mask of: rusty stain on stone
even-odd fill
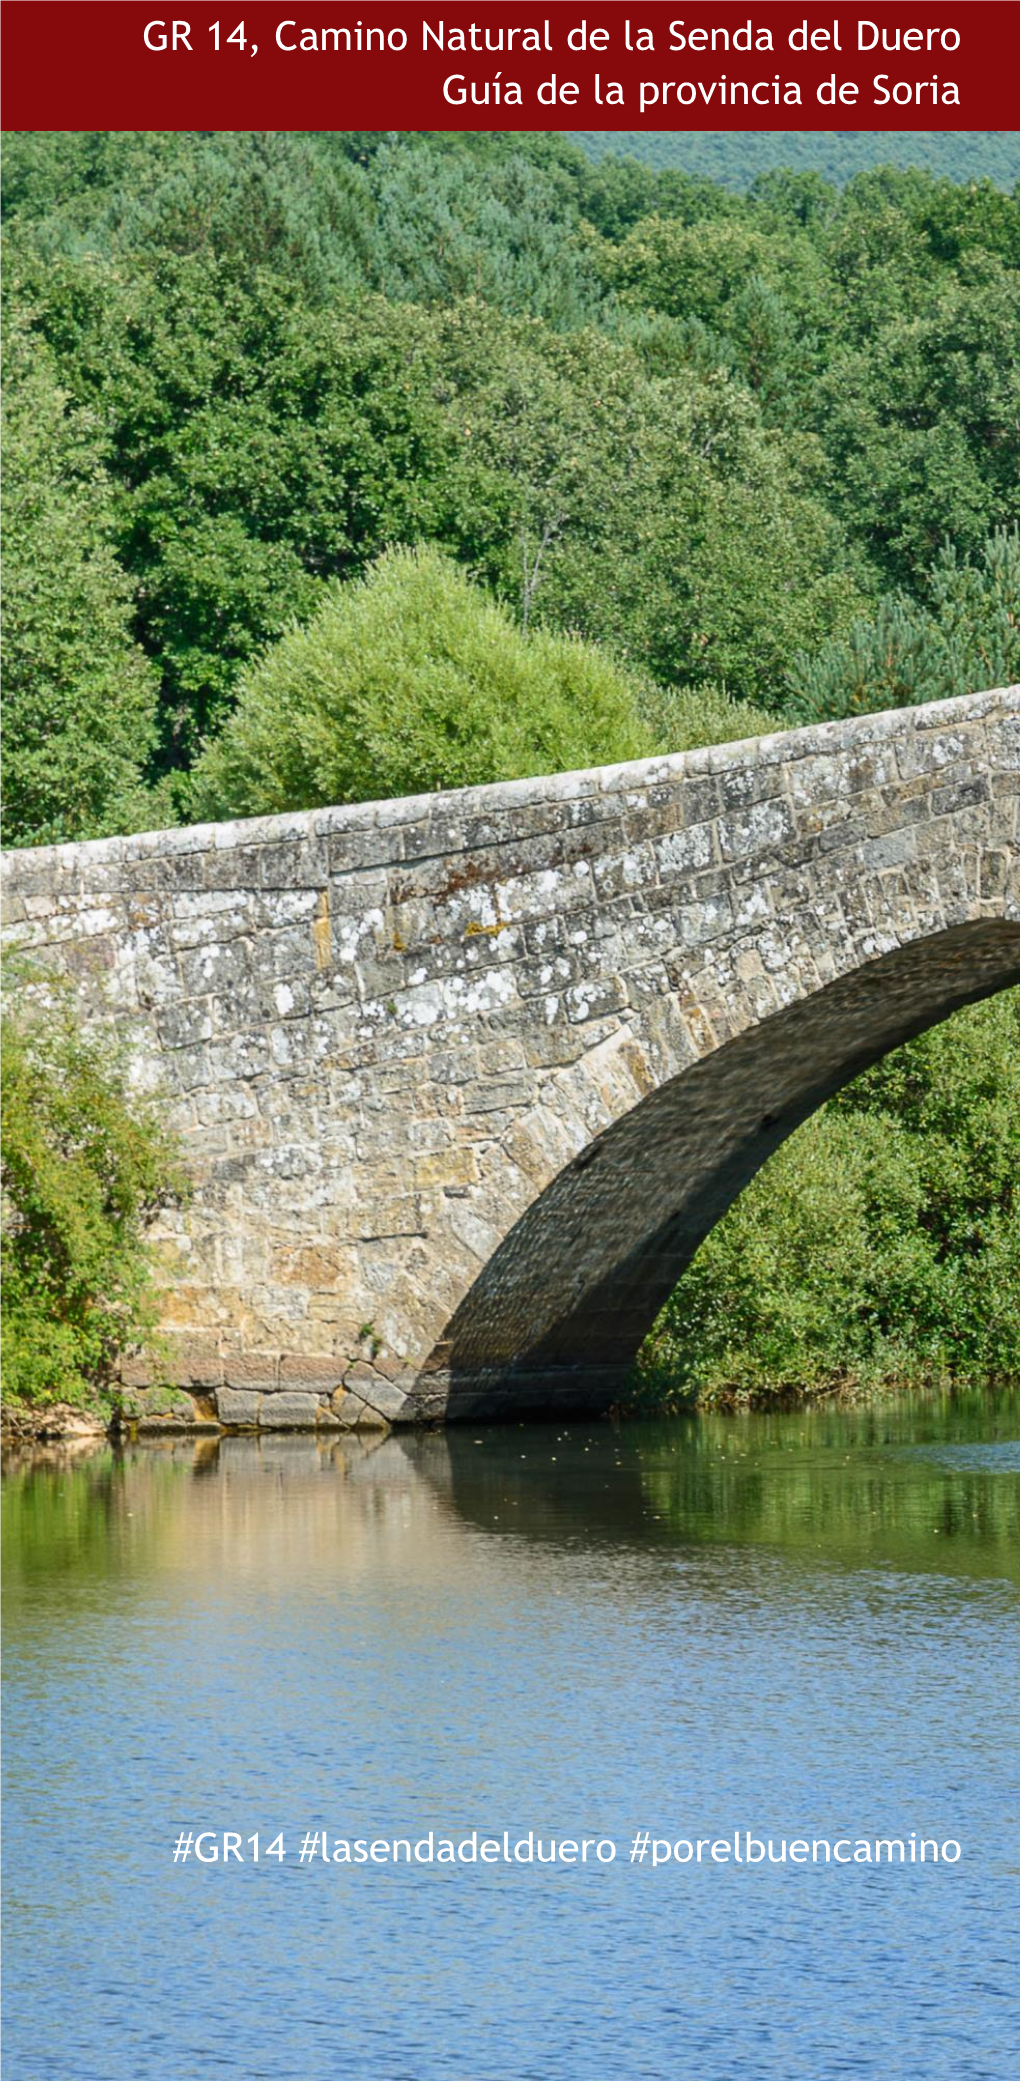
[[[512,929],[511,921],[497,917],[495,922],[487,924],[474,920],[469,921],[465,929],[465,937],[469,938],[480,937],[496,937],[502,932]]]
[[[332,963],[331,925],[329,892],[326,888],[321,891],[311,926],[316,969],[321,972],[327,970]]]

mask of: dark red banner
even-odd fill
[[[544,8],[451,0],[428,5],[304,4],[294,0],[188,5],[160,14],[153,0],[3,0],[6,129],[766,129],[1004,129],[1016,127],[1020,66],[1020,0],[873,0],[861,7],[725,0],[691,6],[680,0],[606,4],[554,0]]]

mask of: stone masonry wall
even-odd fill
[[[855,1067],[959,1003],[1020,978],[1020,691],[1014,689],[626,766],[428,797],[9,854],[4,863],[6,933],[75,980],[89,1016],[112,1011],[129,1036],[138,1078],[161,1091],[196,1184],[192,1205],[159,1231],[172,1394],[130,1362],[124,1378],[142,1420],[327,1427],[606,1404],[670,1284],[719,1212],[786,1131]]]

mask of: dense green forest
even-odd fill
[[[32,133],[8,137],[4,154],[4,842],[25,845],[569,768],[947,695],[1020,678],[1020,208],[1004,186],[1006,140],[978,137],[930,170],[888,165],[851,172],[860,134],[834,134],[821,165],[795,141],[706,132],[680,155],[597,156],[557,134]],[[692,1373],[667,1322],[655,1348],[692,1392],[754,1391],[803,1362],[804,1378],[989,1375],[1015,1364],[1018,1313],[1012,1173],[988,1168],[958,1104],[916,1110],[917,1080],[998,1106],[1015,1144],[1016,1006],[1004,1000],[850,1100],[873,1126],[832,1108],[790,1145],[701,1253],[669,1321],[697,1320],[702,1369]],[[850,1176],[826,1340],[801,1318],[797,1266],[831,1216],[808,1182]],[[984,1275],[1005,1327],[991,1342],[976,1329]],[[916,1256],[892,1291],[888,1221]],[[724,146],[718,180],[693,153]]]
[[[558,633],[602,648],[629,677],[634,699],[587,742],[607,760],[683,729],[684,690],[707,690],[798,721],[1016,676],[1020,210],[989,180],[962,186],[926,173],[878,169],[835,189],[813,171],[770,172],[741,197],[698,176],[588,156],[562,136],[65,133],[14,135],[4,150],[7,740],[4,837],[26,844],[188,817],[194,784],[209,814],[219,732],[256,699],[272,646],[320,623],[336,593],[396,547],[434,546],[466,571],[479,618],[501,605],[528,646]],[[389,783],[357,742],[340,756],[345,793],[375,793]],[[543,732],[508,753],[517,771],[551,756]],[[389,614],[399,571],[374,595]]]
[[[879,165],[919,169],[962,182],[990,180],[1005,189],[1012,189],[1020,176],[1020,132],[942,131],[705,131],[571,132],[593,158],[632,157],[653,168],[678,170],[711,178],[727,188],[744,192],[759,175],[778,169],[816,172],[837,186]]]

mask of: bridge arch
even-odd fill
[[[612,1397],[660,1303],[702,1237],[779,1141],[841,1083],[899,1042],[964,1004],[1020,979],[1020,688],[623,766],[435,796],[10,854],[4,861],[6,933],[75,979],[87,1017],[116,1011],[141,1075],[162,1088],[196,1183],[192,1204],[159,1235],[171,1374],[207,1418],[228,1424],[329,1426],[600,1406]],[[124,1380],[141,1420],[162,1421],[158,1386],[133,1362]]]
[[[653,1089],[569,1161],[517,1222],[473,1284],[424,1367],[415,1391],[423,1416],[439,1404],[448,1421],[603,1409],[618,1397],[641,1344],[699,1245],[780,1143],[834,1092],[890,1051],[962,1007],[1020,980],[1020,922],[972,919],[885,953],[762,1019]]]

